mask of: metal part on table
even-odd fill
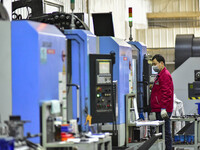
[[[9,129],[9,136],[14,137],[16,139],[24,139],[24,123],[31,122],[29,121],[25,121],[21,120],[21,117],[19,116],[10,116],[10,120],[9,121],[5,121],[5,122],[7,125]],[[18,119],[15,119],[16,118]]]

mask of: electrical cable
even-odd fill
[[[112,89],[111,93],[112,91],[112,101],[113,115],[113,135],[117,135],[117,130],[116,115],[116,109],[115,111],[116,104],[115,106],[116,102],[114,96],[113,89],[114,91],[113,84],[114,84],[113,81],[113,75],[112,77],[112,82],[111,87]],[[115,63],[115,52],[111,51],[110,54],[112,58],[112,66],[114,65]],[[112,69],[113,71],[111,72],[115,71],[113,69],[113,66]]]

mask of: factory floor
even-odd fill
[[[117,147],[112,147],[112,150],[133,150],[133,148],[131,147],[119,147],[121,148]]]
[[[127,147],[112,147],[112,150],[127,150]]]

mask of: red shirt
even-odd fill
[[[173,110],[173,102],[174,90],[173,83],[171,75],[168,70],[167,70],[165,66],[164,68],[157,76],[154,82],[153,89],[152,87],[151,100],[151,111],[154,112],[160,112],[161,110],[161,108],[165,108],[167,112],[172,112]]]

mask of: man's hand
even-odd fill
[[[169,117],[167,113],[166,109],[161,109],[161,116],[164,120],[169,118]]]

